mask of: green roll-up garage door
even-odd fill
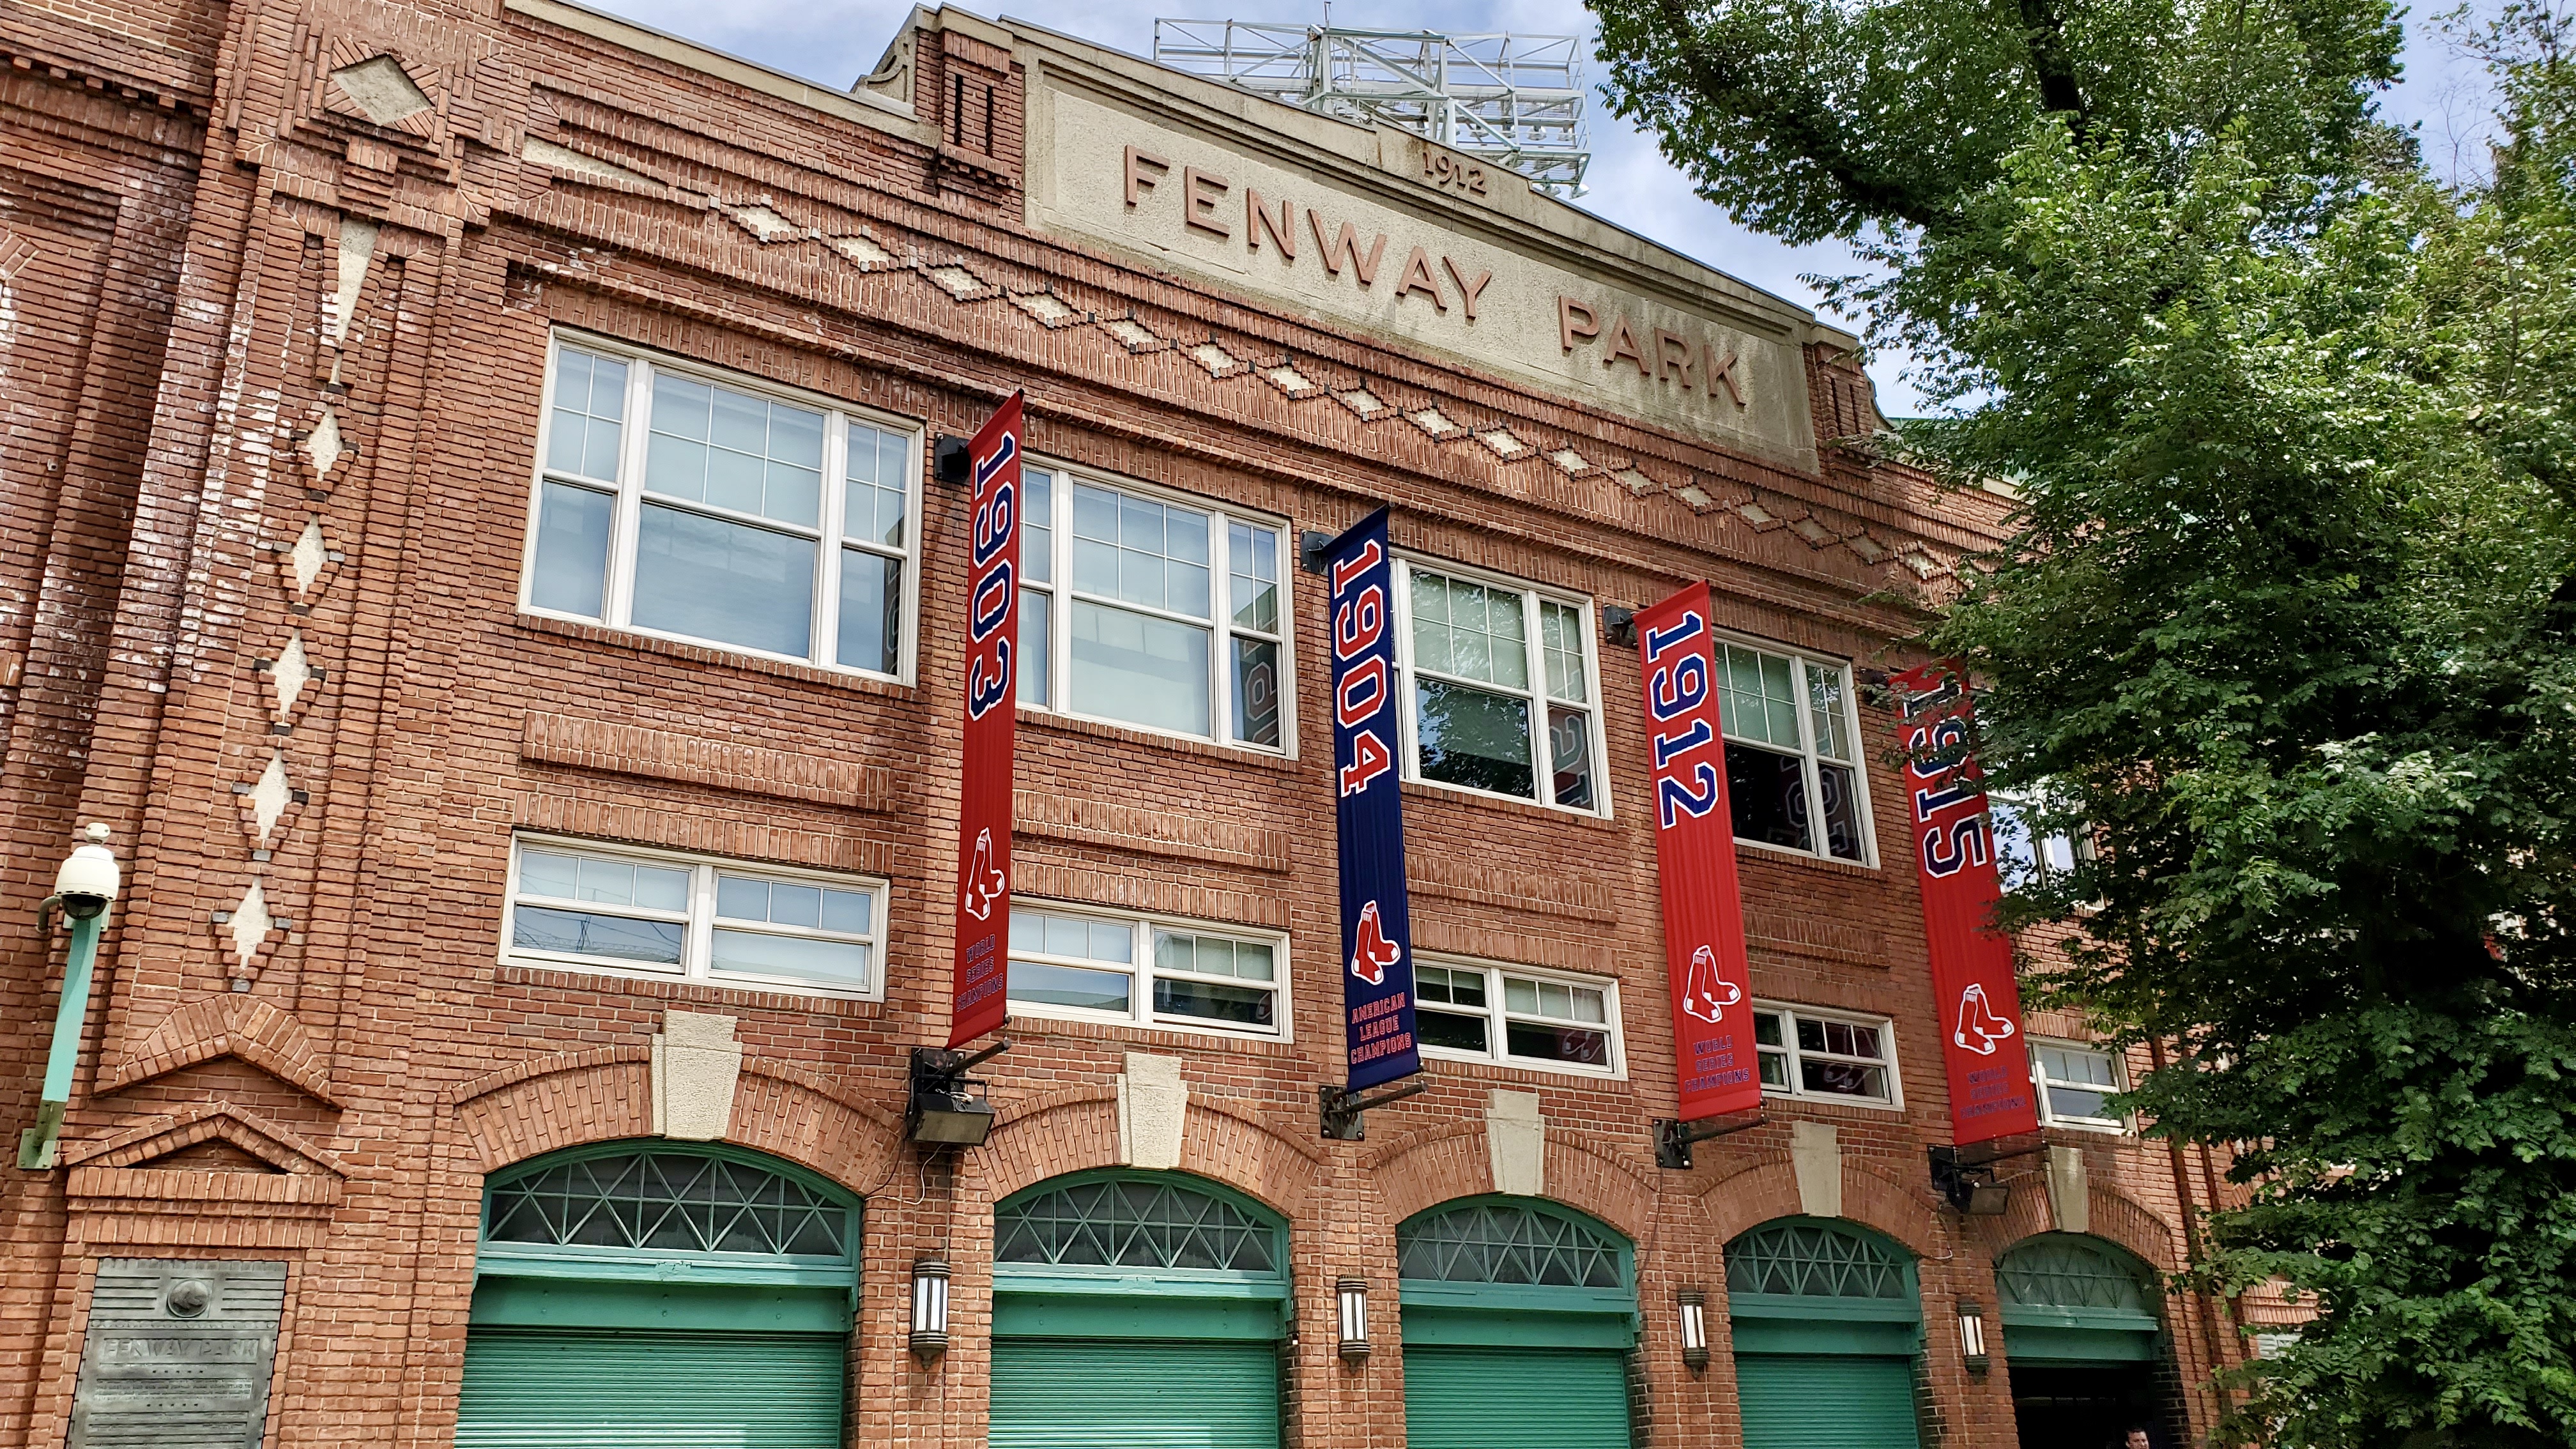
[[[468,1338],[456,1444],[463,1449],[840,1449],[845,1337],[819,1334],[703,1333],[476,1328]]]
[[[1615,1351],[1535,1348],[1408,1346],[1403,1350],[1408,1449],[1629,1449],[1630,1437],[1625,1355]]]
[[[1746,1449],[1919,1449],[1910,1360],[1837,1354],[1798,1355],[1737,1353],[1735,1360]]]
[[[991,1449],[1277,1449],[1280,1444],[1279,1374],[1274,1344],[1264,1341],[1072,1340],[999,1338],[994,1341],[989,1440]]]

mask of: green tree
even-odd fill
[[[2014,535],[1926,625],[1921,645],[1964,662],[1982,688],[1980,754],[1999,784],[2047,784],[2063,815],[2099,831],[2101,860],[2007,901],[2010,923],[2065,922],[2072,945],[2031,964],[2034,997],[2079,1007],[2119,1039],[2174,1048],[2129,1096],[2155,1135],[2227,1149],[2245,1201],[2213,1216],[2195,1277],[2221,1292],[2286,1279],[2319,1310],[2295,1347],[2243,1374],[2234,1434],[2293,1445],[2576,1444],[2576,570],[2576,72],[2551,13],[2516,9],[2482,38],[2505,97],[2493,180],[2446,190],[2369,110],[2395,40],[2377,5],[2017,12],[1899,0],[1598,0],[1614,105],[1655,128],[1713,201],[1787,237],[1855,236],[1882,271],[1837,292],[1923,359],[1953,413],[1906,429],[1905,447],[1946,479],[2010,478],[2021,496]]]

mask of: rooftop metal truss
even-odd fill
[[[1521,172],[1539,189],[1562,197],[1580,196],[1589,158],[1579,37],[1342,28],[1216,20],[1157,19],[1153,59],[1166,66],[1215,79],[1290,105],[1362,124],[1377,123],[1412,131],[1453,150]]]

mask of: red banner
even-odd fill
[[[1710,595],[1705,583],[1690,586],[1637,616],[1646,715],[1654,777],[1659,882],[1673,1010],[1680,1121],[1758,1109],[1762,1099],[1753,1029],[1749,978],[1712,642]]]
[[[1936,663],[1898,675],[1891,681],[1901,704],[1896,740],[1903,754],[1932,979],[1949,1088],[1954,1144],[1962,1146],[2038,1129],[2010,942],[1989,926],[2001,889],[1981,775],[1970,748],[1972,708],[1956,671]]]
[[[974,437],[969,449],[973,487],[970,537],[969,640],[966,662],[951,1048],[1000,1028],[1006,1014],[1014,753],[1020,536],[1022,396],[1015,393]]]

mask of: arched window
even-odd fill
[[[1784,1218],[1753,1227],[1728,1244],[1725,1253],[1729,1312],[1746,1449],[1788,1449],[1820,1442],[1849,1442],[1908,1449],[1918,1442],[1912,1371],[1922,1343],[1922,1314],[1913,1260],[1902,1248],[1877,1233],[1840,1219]]]
[[[846,1345],[857,1293],[861,1214],[857,1197],[802,1168],[728,1146],[657,1141],[606,1144],[553,1154],[498,1172],[487,1182],[456,1439],[460,1449],[649,1442],[723,1442],[753,1449],[836,1449],[842,1439]]]
[[[1006,1199],[996,1207],[992,1378],[988,1440],[993,1449],[1052,1449],[1065,1443],[1190,1444],[1206,1449],[1277,1449],[1280,1439],[1278,1348],[1289,1326],[1287,1226],[1276,1213],[1215,1183],[1175,1173],[1105,1171],[1050,1180]]]
[[[2005,1306],[2153,1316],[2144,1284],[2144,1269],[2128,1255],[2099,1240],[2076,1234],[2046,1233],[2023,1241],[1997,1263],[1997,1286]]]
[[[2166,1442],[2184,1442],[2186,1426],[2165,1385],[2166,1344],[2157,1310],[2160,1295],[2148,1265],[2110,1243],[2084,1235],[2051,1232],[2027,1238],[1997,1260],[1996,1281],[2004,1347],[2015,1397],[2017,1423],[2024,1442],[2062,1442],[2104,1423],[2160,1423]]]
[[[1137,1268],[1278,1275],[1284,1268],[1284,1225],[1266,1211],[1189,1179],[1092,1176],[1017,1196],[996,1211],[996,1265]]]
[[[1442,1204],[1406,1221],[1397,1229],[1408,1442],[1417,1449],[1622,1449],[1631,1442],[1626,1359],[1637,1333],[1632,1250],[1624,1236],[1584,1214],[1535,1198],[1489,1197]]]

